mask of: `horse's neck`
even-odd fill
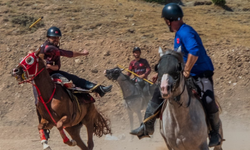
[[[45,102],[49,100],[53,92],[54,88],[54,83],[51,78],[49,74],[46,69],[46,67],[41,73],[34,78],[35,85],[36,85],[40,92],[42,97],[43,98]]]
[[[133,85],[130,80],[122,73],[120,73],[119,78],[118,76],[117,81],[121,88],[123,93],[123,97],[127,97],[132,95],[136,93],[137,91],[136,87],[135,89],[134,83]]]

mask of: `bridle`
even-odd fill
[[[174,86],[171,87],[171,91],[172,93],[174,92],[179,88],[180,84],[181,77],[182,78],[184,78],[184,83],[183,88],[181,93],[174,97],[173,98],[174,101],[179,104],[179,107],[183,106],[183,103],[180,102],[181,95],[183,94],[187,86],[186,84],[186,80],[183,74],[183,66],[184,66],[182,62],[179,62],[179,64],[181,68],[181,69],[177,71],[177,73],[178,75],[173,77],[170,73],[169,75],[173,78],[174,81],[172,85]],[[189,101],[186,107],[190,107],[189,106],[191,102],[190,92],[188,90],[189,100]],[[170,53],[168,53],[164,55],[169,55],[173,56],[179,61],[178,57]],[[161,61],[162,57],[161,57],[159,62]],[[170,98],[169,101],[170,103]]]
[[[33,53],[30,53],[22,59],[18,66],[19,67],[23,68],[23,73],[22,78],[23,76],[24,80],[18,83],[20,84],[25,83],[29,83],[34,80],[34,78],[40,74],[45,68],[42,68],[42,69],[38,71],[39,63],[39,57],[36,56],[35,52],[31,52]]]

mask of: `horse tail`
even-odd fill
[[[108,134],[112,134],[110,124],[111,123],[109,119],[107,118],[102,114],[96,110],[96,114],[94,120],[94,135],[96,135],[98,137],[102,137],[104,135]]]

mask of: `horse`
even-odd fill
[[[48,144],[48,139],[45,134],[43,130],[49,130],[56,126],[59,131],[64,143],[70,146],[74,146],[76,145],[82,150],[92,150],[94,146],[93,135],[100,137],[107,134],[111,134],[110,121],[101,114],[97,110],[93,102],[88,103],[84,102],[84,98],[81,93],[74,96],[78,100],[71,100],[70,95],[61,85],[55,83],[51,78],[47,70],[43,59],[39,57],[40,49],[30,53],[22,59],[22,61],[13,69],[12,74],[18,80],[20,84],[28,82],[29,83],[36,87],[39,96],[39,100],[36,107],[38,113],[39,123],[38,128],[40,135],[41,141],[44,150],[50,150],[51,148]],[[87,145],[82,141],[80,134],[80,129],[84,125],[86,126],[88,138]],[[71,137],[73,140],[69,140],[64,131],[65,129]]]
[[[152,96],[151,96],[156,86],[154,85],[150,85],[148,91],[146,91],[150,93],[146,96],[144,96],[141,90],[137,88],[136,88],[135,84],[127,75],[123,74],[121,69],[117,67],[105,71],[105,75],[108,79],[113,81],[117,81],[121,88],[123,96],[123,98],[125,101],[128,114],[130,122],[130,127],[132,131],[133,127],[133,113],[136,113],[138,118],[139,122],[142,122],[142,117],[141,110],[145,110],[148,103],[148,102]]]
[[[207,141],[209,130],[208,126],[206,122],[206,115],[201,102],[198,99],[192,92],[188,86],[185,78],[183,72],[184,64],[182,54],[178,52],[172,50],[168,50],[164,55],[162,51],[160,52],[161,56],[160,60],[156,68],[158,73],[158,80],[162,97],[165,99],[161,110],[160,129],[161,134],[169,150],[209,150],[208,146]],[[219,146],[214,147],[214,150],[222,150],[222,140]],[[222,137],[222,124],[220,127],[220,134]]]

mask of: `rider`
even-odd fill
[[[79,52],[64,50],[59,48],[60,42],[61,32],[59,28],[55,27],[52,27],[47,30],[47,39],[43,45],[41,45],[41,50],[39,55],[43,57],[45,61],[46,67],[50,75],[56,74],[60,74],[67,78],[68,80],[72,80],[72,82],[76,85],[74,86],[80,87],[86,89],[91,89],[97,85],[84,79],[78,77],[78,76],[59,70],[61,66],[60,56],[70,57],[85,56],[89,54],[90,53],[86,50],[82,51],[84,52]],[[112,88],[112,85],[108,86],[104,86],[100,85],[93,90],[93,91],[97,93],[102,97],[103,96],[108,92],[110,92]],[[37,103],[38,99],[38,95],[36,90],[34,86],[33,87],[33,92],[35,96],[36,102],[34,103]],[[48,131],[44,129],[44,133],[47,140],[49,137],[49,131]],[[40,116],[40,115],[37,110],[38,116]]]
[[[137,74],[138,76],[133,79],[135,83],[136,86],[140,86],[142,88],[144,85],[143,78],[147,79],[147,78],[151,71],[151,68],[147,60],[140,57],[141,53],[141,49],[138,47],[134,47],[133,51],[132,51],[135,58],[135,59],[131,61],[129,66],[129,70]],[[131,73],[129,72],[126,74],[129,76],[131,76]]]
[[[59,28],[55,27],[52,27],[48,29],[47,34],[47,39],[43,45],[41,46],[41,50],[40,54],[43,55],[44,59],[46,62],[46,67],[50,74],[51,75],[57,73],[61,74],[69,80],[73,80],[71,81],[76,85],[74,86],[80,87],[86,89],[91,89],[97,85],[93,83],[79,77],[60,70],[59,70],[61,66],[60,56],[70,57],[85,56],[89,54],[90,53],[86,50],[82,51],[84,52],[79,52],[64,50],[59,48],[60,42],[61,32]],[[100,85],[101,86],[96,87],[94,91],[98,93],[101,97],[105,95],[106,93],[111,91],[112,87],[112,85],[108,86],[104,86]]]
[[[215,101],[213,83],[213,79],[212,79],[214,68],[211,60],[207,54],[206,51],[198,34],[192,27],[184,23],[182,19],[183,15],[183,12],[180,6],[174,3],[170,3],[164,6],[162,11],[162,15],[171,32],[175,32],[174,49],[176,50],[180,48],[185,62],[184,72],[183,73],[186,78],[192,77],[194,82],[202,91],[201,95],[201,99],[204,104],[204,107],[211,125],[212,129],[210,133],[210,139],[209,146],[211,147],[219,145],[221,138],[219,134],[220,122],[219,115],[219,111]],[[153,118],[138,128],[132,131],[131,130],[131,134],[146,137],[142,134],[146,133],[149,134],[153,134],[155,118]],[[161,96],[158,88],[156,88],[154,95],[152,99],[148,106],[145,116],[147,118],[154,113],[157,108],[156,103],[160,104],[162,100],[158,98]],[[155,75],[153,81],[158,77]],[[155,104],[152,107],[150,104],[151,103]],[[146,131],[143,129],[146,128]]]

